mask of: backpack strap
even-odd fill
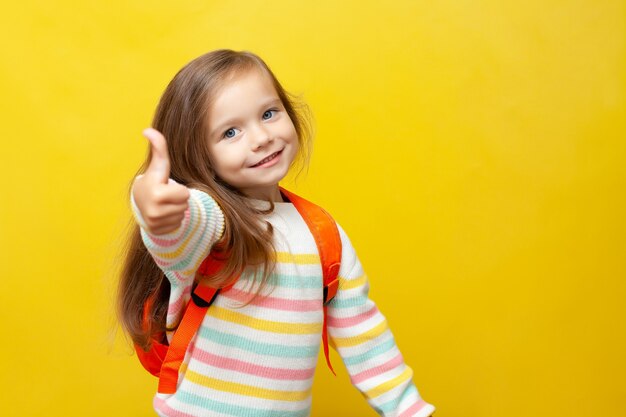
[[[192,293],[191,299],[188,303],[182,319],[172,338],[161,368],[159,375],[158,393],[171,394],[176,392],[178,380],[179,370],[190,342],[199,328],[209,307],[214,300],[218,293],[219,289],[206,286],[207,285],[198,284]]]
[[[226,291],[234,286],[234,282],[220,289],[208,286],[201,281],[193,290],[182,319],[172,338],[160,371],[158,393],[172,394],[176,392],[180,367],[192,339],[199,329],[207,311],[221,290]],[[200,276],[209,276],[220,270],[223,266],[228,254],[211,251],[201,264],[197,271]]]
[[[135,346],[139,359],[147,370],[159,378],[158,393],[171,394],[176,392],[180,367],[190,343],[200,327],[208,309],[220,291],[201,282],[193,290],[180,323],[168,345],[154,338],[151,351],[145,352],[140,347]],[[305,221],[315,240],[321,260],[323,275],[323,311],[324,317],[322,335],[323,346],[327,364],[331,371],[336,375],[330,361],[329,352],[327,307],[337,293],[339,280],[338,275],[340,266],[342,249],[340,236],[336,224],[330,215],[320,207],[284,189],[279,187],[284,196],[293,204]],[[210,276],[221,269],[229,254],[211,251],[207,257],[201,264],[197,271],[200,276]],[[144,323],[148,320],[147,314],[153,299],[149,298],[144,307]],[[233,287],[234,282],[221,289],[225,291]]]
[[[187,305],[182,318],[174,334],[170,343],[168,343],[165,333],[161,332],[154,335],[151,340],[150,349],[146,351],[136,343],[134,347],[139,360],[147,371],[159,378],[158,393],[174,393],[176,389],[179,369],[190,341],[199,327],[206,312],[219,290],[202,285],[198,285],[191,295],[191,299]],[[154,297],[150,297],[144,305],[143,321],[145,326],[149,319],[149,313]]]
[[[323,278],[323,320],[322,339],[325,357],[328,367],[335,376],[336,374],[331,364],[329,352],[328,329],[327,331],[328,322],[327,311],[328,305],[336,295],[338,289],[339,279],[338,275],[340,267],[342,250],[341,240],[337,226],[332,217],[322,208],[288,191],[279,186],[281,192],[293,204],[305,221],[315,240],[318,250],[322,266]]]

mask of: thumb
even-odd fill
[[[168,182],[170,171],[170,163],[166,139],[160,132],[152,128],[148,128],[143,131],[143,135],[149,140],[151,149],[151,158],[150,163],[145,174],[160,183],[167,184]]]

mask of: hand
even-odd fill
[[[169,179],[170,169],[170,161],[165,137],[157,130],[150,128],[143,130],[143,135],[149,140],[151,148],[151,158],[150,163],[144,175],[136,179],[132,190],[135,201],[150,233],[157,235],[169,233],[179,228],[184,218],[184,214],[188,207],[189,191],[186,187]]]

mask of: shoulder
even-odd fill
[[[327,210],[323,209],[330,217],[336,226],[340,238],[342,251],[341,258],[341,262],[340,275],[346,277],[359,261],[355,249],[347,232],[338,220],[329,212]]]
[[[351,240],[346,232],[342,226],[337,222],[336,222],[339,233],[341,239],[342,247],[342,255],[341,262],[340,275],[344,277],[348,276],[355,267],[359,262],[357,254]]]
[[[302,199],[316,207],[328,216],[336,227],[340,238],[342,251],[341,260],[341,266],[340,273],[347,273],[352,270],[356,263],[358,262],[356,252],[346,231],[335,216],[331,212],[321,205],[310,200],[299,197],[297,195],[293,197]],[[293,211],[299,211],[298,209]],[[299,214],[303,216],[303,213]]]
[[[336,217],[326,209],[316,203],[310,202],[327,214],[332,221],[336,226],[340,236],[343,247],[348,247],[353,250],[352,244],[348,235],[346,231],[342,226]]]

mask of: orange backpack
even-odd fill
[[[146,370],[159,378],[158,393],[171,394],[176,392],[179,370],[190,342],[199,328],[208,308],[221,290],[225,291],[231,288],[233,284],[221,289],[209,287],[200,282],[195,288],[188,303],[182,319],[169,344],[162,342],[164,335],[158,335],[152,339],[150,350],[146,351],[139,346],[135,345],[138,358]],[[333,299],[337,292],[339,280],[338,276],[341,259],[342,247],[337,225],[329,214],[322,208],[280,187],[281,193],[293,204],[305,221],[315,240],[319,253],[323,274],[323,320],[322,341],[327,364],[331,371],[335,374],[330,361],[328,341],[327,322],[327,305]],[[210,276],[222,267],[224,260],[214,255],[212,251],[198,268],[198,274],[202,276]],[[147,320],[150,309],[151,297],[144,306],[144,321]]]

